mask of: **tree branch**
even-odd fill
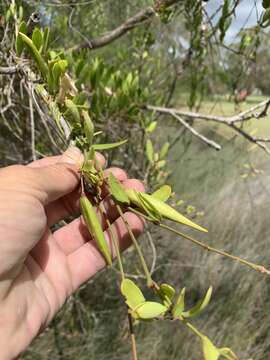
[[[15,66],[4,67],[0,67],[0,74],[3,75],[9,75],[14,74],[19,70],[19,66],[17,65],[13,65]]]
[[[148,105],[146,108],[148,110],[171,115],[194,135],[207,144],[213,147],[217,150],[221,149],[220,145],[209,139],[204,136],[196,131],[190,124],[186,122],[183,118],[186,118],[192,120],[200,120],[213,121],[225,125],[229,127],[252,143],[254,143],[261,148],[268,154],[270,155],[270,151],[268,147],[263,143],[270,142],[270,139],[264,138],[255,137],[251,135],[241,128],[235,124],[239,122],[242,123],[253,118],[257,119],[266,116],[268,109],[270,105],[270,100],[269,98],[240,113],[236,115],[228,117],[212,115],[208,115],[199,113],[184,111],[178,109],[172,108],[161,107]]]
[[[166,8],[178,3],[183,0],[160,0],[156,2],[155,7],[148,7],[145,9],[140,11],[136,14],[128,19],[122,24],[113,30],[95,39],[89,40],[75,47],[73,50],[78,51],[82,49],[89,49],[91,50],[103,47],[111,43],[126,34],[126,33],[152,18],[161,7],[165,7]]]

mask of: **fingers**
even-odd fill
[[[83,159],[81,152],[77,148],[73,147],[67,150],[56,163],[54,163],[48,166],[31,166],[33,178],[34,176],[33,182],[36,188],[38,197],[44,206],[74,191],[78,185],[80,180],[79,167]],[[101,166],[105,164],[105,160],[103,156],[99,154],[96,155]],[[46,163],[47,159],[42,163]]]
[[[66,255],[70,254],[75,251],[82,246],[87,242],[91,240],[91,237],[87,228],[81,216],[67,225],[58,230],[54,233],[54,237],[56,241]],[[119,216],[119,215],[114,202],[109,195],[102,202],[103,207],[106,209],[106,214],[108,219],[112,224]],[[135,179],[128,179],[123,182],[123,186],[127,188],[131,188],[135,189],[139,191],[144,191],[143,184],[139,181]],[[101,223],[104,230],[107,228],[106,220],[104,216],[98,213],[99,219]]]
[[[94,241],[86,242],[86,243],[73,252],[67,257],[68,265],[70,269],[70,273],[72,278],[73,290],[77,289],[80,285],[86,281],[94,275],[105,266],[105,261],[102,255],[98,250]],[[112,227],[116,234],[119,241],[119,245],[121,250],[125,249],[130,245],[131,241],[128,231],[122,219],[119,218],[114,222]],[[144,225],[144,221],[136,215],[130,212],[126,212],[125,215],[126,220],[127,220],[132,231],[136,237],[142,233]],[[109,244],[112,249],[112,240],[109,231],[105,231],[105,237]],[[114,257],[114,251],[113,254]]]

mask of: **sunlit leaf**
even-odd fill
[[[170,146],[169,142],[165,142],[167,143],[164,143],[160,151],[160,159],[164,159],[162,158],[166,157],[167,154]]]
[[[80,114],[76,105],[72,100],[68,99],[65,100],[65,105],[67,109],[67,110],[65,114],[71,116],[73,121],[80,122]]]
[[[163,202],[151,195],[145,193],[135,192],[135,194],[133,189],[128,189],[126,190],[128,197],[129,197],[131,202],[132,202],[139,207],[141,207],[141,203],[142,202],[138,201],[138,196],[136,196],[136,193],[141,195],[142,196],[144,200],[148,201],[152,206],[161,216],[165,218],[185,225],[191,227],[200,231],[206,232],[208,231],[204,228],[196,224],[178,212],[173,208],[167,204]]]
[[[200,300],[197,304],[188,311],[183,312],[182,315],[182,316],[186,318],[190,318],[198,315],[206,308],[210,301],[212,293],[212,285],[208,290],[204,298]]]
[[[126,298],[126,302],[129,307],[133,310],[135,309],[141,304],[145,302],[145,299],[140,289],[132,280],[128,279],[124,279],[121,284],[121,291],[122,295]]]
[[[156,207],[154,207],[152,203],[146,198],[143,195],[143,193],[139,193],[138,191],[137,195],[141,205],[143,209],[154,221],[159,222],[160,222],[162,218],[161,215]]]
[[[18,57],[20,57],[22,53],[24,47],[24,43],[21,37],[21,36],[18,35],[16,39],[16,52]],[[19,27],[19,32],[22,33],[26,34],[27,32],[27,26],[25,22],[26,21],[22,21]]]
[[[39,69],[44,79],[46,79],[46,78],[48,74],[48,67],[45,61],[41,55],[31,39],[27,36],[21,32],[19,32],[19,36],[23,39],[22,40],[29,50]]]
[[[174,306],[172,312],[173,312],[173,316],[174,318],[178,318],[183,315],[182,314],[184,310],[185,304],[185,288],[183,288],[180,293]]]
[[[170,198],[172,191],[170,186],[168,185],[163,185],[163,186],[159,188],[159,189],[152,193],[152,196],[160,200],[161,201],[165,202]]]
[[[202,336],[201,338],[203,351],[204,359],[205,360],[218,360],[220,356],[220,352],[206,336]]]
[[[231,349],[227,348],[221,348],[220,350],[219,348],[220,355],[224,356],[226,359],[231,360],[238,360],[238,357],[236,355]]]
[[[157,125],[157,121],[153,121],[146,127],[145,131],[148,133],[151,133],[155,130]]]
[[[137,307],[135,311],[137,315],[139,318],[147,320],[148,319],[153,319],[158,317],[162,315],[167,311],[167,307],[162,304],[156,302],[146,301],[141,305]]]
[[[168,284],[164,284],[166,283],[162,284],[161,283],[158,293],[159,295],[163,301],[163,302],[166,307],[170,307],[175,294],[175,289],[171,286]]]
[[[124,190],[119,180],[111,173],[109,175],[108,182],[110,190],[111,193],[116,200],[122,203],[128,204],[130,203],[129,199]]]
[[[38,51],[40,51],[43,45],[43,35],[40,29],[36,28],[35,28],[32,35],[32,40]]]
[[[152,142],[149,138],[146,143],[146,154],[149,162],[153,162],[154,160],[154,151]]]
[[[120,146],[126,143],[127,141],[128,140],[125,140],[121,141],[115,143],[101,144],[94,144],[93,147],[95,150],[99,150],[99,151],[112,149]]]

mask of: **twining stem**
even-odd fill
[[[184,320],[183,323],[184,321],[185,325],[191,329],[191,331],[201,338],[204,336],[192,325],[192,324],[187,321]]]
[[[195,239],[190,236],[183,233],[167,225],[161,223],[157,223],[150,217],[130,207],[127,209],[142,217],[169,231],[174,233],[183,238],[199,246],[208,251],[210,251],[231,259],[249,267],[256,271],[270,275],[270,271],[263,266],[250,262],[239,257],[228,253],[222,250],[217,249],[206,244],[200,241]]]
[[[107,217],[106,212],[104,205],[102,202],[99,205],[100,210],[105,218],[113,243],[118,262],[122,280],[126,279],[125,278],[124,269],[123,271],[123,266],[120,253],[119,244],[118,240],[112,227],[112,225]]]
[[[133,360],[138,360],[137,354],[136,341],[136,340],[133,327],[133,322],[132,317],[130,313],[128,313],[128,316],[129,328],[131,340],[132,352]]]
[[[127,229],[138,254],[144,271],[146,278],[148,287],[155,287],[155,283],[152,279],[150,272],[147,265],[140,247],[124,215],[120,206],[117,204],[116,206],[119,213],[119,214],[124,222],[125,225]]]

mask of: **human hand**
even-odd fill
[[[83,283],[105,266],[105,261],[97,249],[81,217],[77,218],[67,225],[52,233],[50,227],[69,215],[79,214],[80,176],[75,164],[79,162],[81,155],[77,149],[71,148],[64,155],[42,159],[25,166],[16,165],[0,169],[0,340],[0,360],[13,359],[24,351],[38,333],[47,326],[67,298]],[[128,233],[111,200],[104,191],[103,201],[108,217],[119,237],[121,250],[125,248],[130,244]],[[137,180],[128,178],[124,171],[118,168],[112,168],[104,171],[105,176],[111,172],[127,187],[143,191],[143,185]],[[143,231],[143,221],[133,213],[126,212],[125,216],[136,237]],[[106,239],[111,243],[104,219],[101,219]],[[99,162],[104,165],[105,161],[102,156],[98,155]]]

